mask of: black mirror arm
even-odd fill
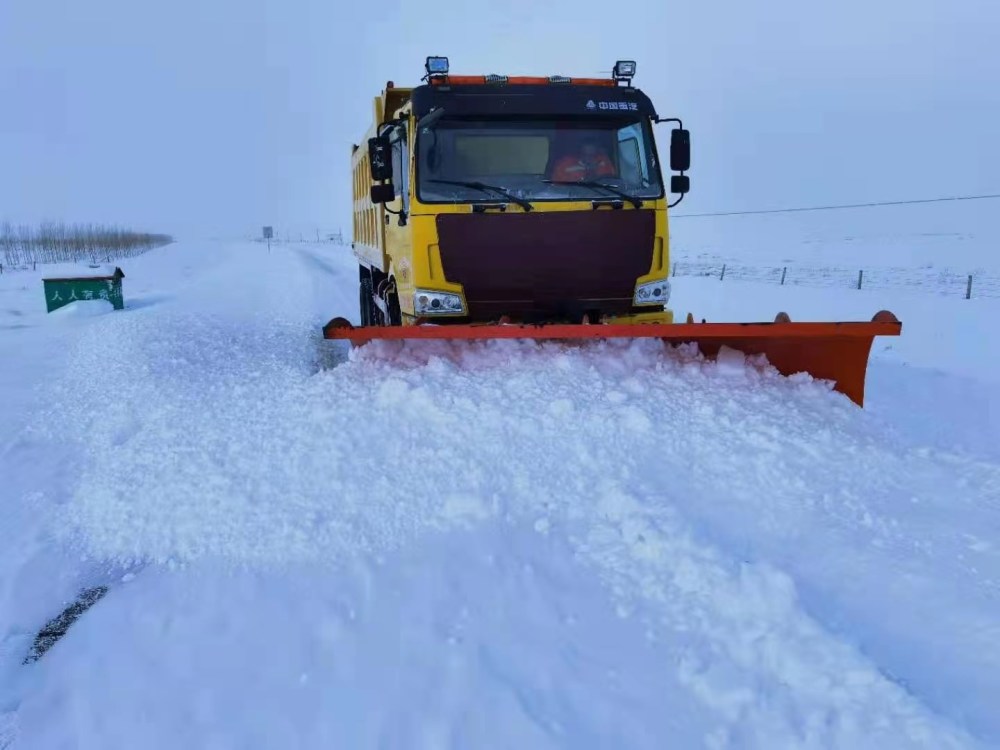
[[[672,208],[678,205],[683,199],[685,195],[683,192],[678,199],[672,203],[668,203],[668,208]]]
[[[397,118],[383,121],[379,126],[377,133],[380,137],[393,129],[401,125],[404,125],[409,121],[405,118]]]
[[[385,211],[390,214],[400,216],[400,225],[404,225],[407,215],[405,210],[401,210],[397,211],[390,208],[386,203],[382,203],[382,206]]]
[[[433,125],[445,114],[444,110],[441,106],[432,110],[422,117],[417,123],[417,130],[420,131]]]

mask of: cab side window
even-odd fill
[[[392,159],[393,181],[396,186],[397,195],[402,198],[402,210],[409,212],[409,189],[410,185],[409,162],[409,151],[405,125],[393,129],[390,139],[392,146]]]
[[[646,172],[646,161],[643,157],[644,149],[642,129],[638,124],[633,124],[619,130],[618,135],[619,165],[621,175],[626,182],[637,185],[648,185],[648,176]]]

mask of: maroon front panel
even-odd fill
[[[463,284],[472,319],[488,319],[497,315],[575,315],[590,308],[620,314],[630,311],[637,277],[647,274],[651,268],[656,219],[652,210],[600,209],[587,211],[558,212],[441,214],[436,218],[440,251],[446,279]]]

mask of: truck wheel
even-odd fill
[[[359,272],[360,283],[359,286],[359,302],[360,320],[361,326],[371,326],[376,324],[378,311],[374,304],[373,297],[373,283],[371,271],[361,266]]]
[[[398,296],[395,292],[389,295],[388,300],[389,318],[388,325],[393,326],[402,326],[402,318],[400,305]]]

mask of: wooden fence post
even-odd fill
[[[858,278],[857,289],[859,290],[862,288],[863,270],[864,269],[860,270],[859,269],[859,274]]]
[[[784,267],[782,273],[780,285],[784,285],[786,276],[787,268],[788,267]]]
[[[971,299],[971,295],[973,278],[972,274],[968,274],[966,297],[966,299]]]
[[[726,269],[726,265],[724,262],[720,276],[720,280],[721,282],[724,278],[725,273]]]

